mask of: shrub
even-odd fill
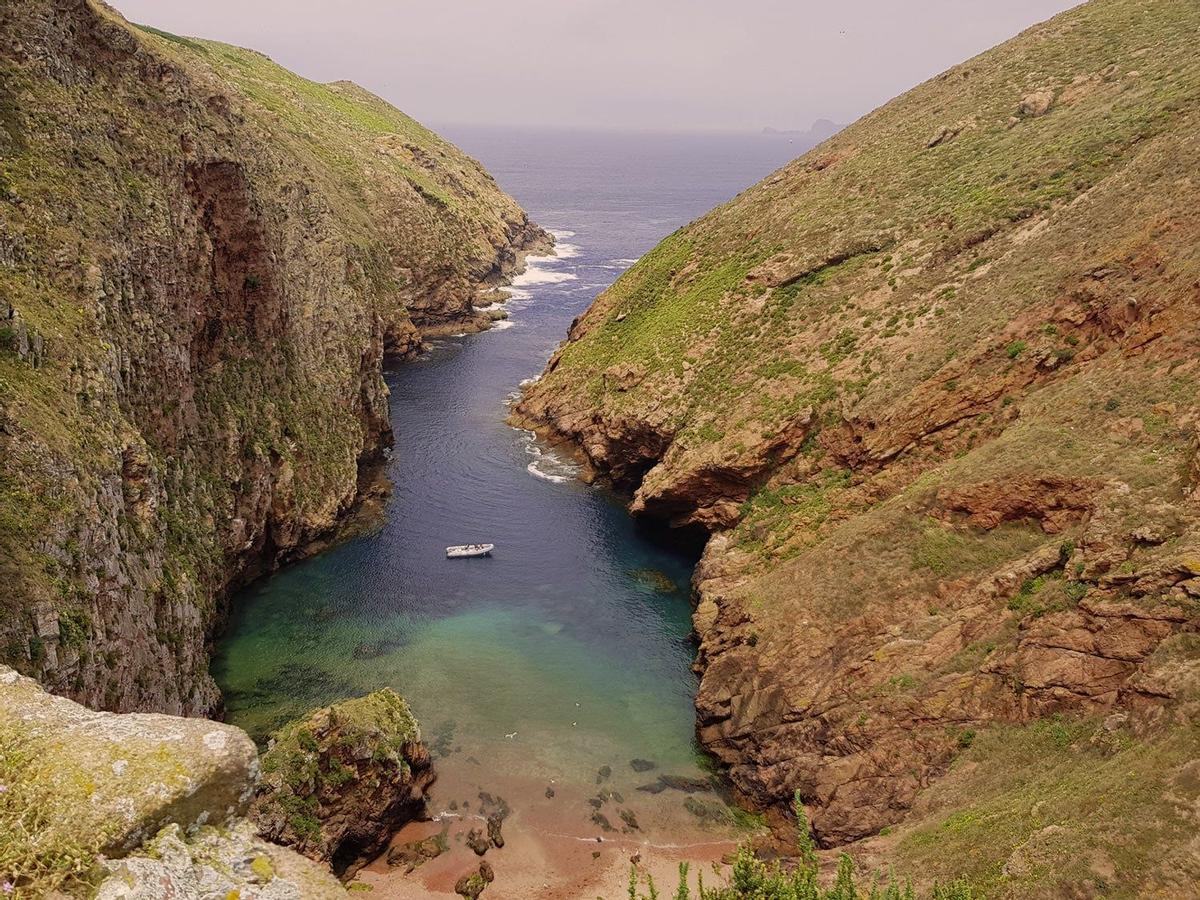
[[[893,875],[884,882],[872,877],[869,887],[861,887],[854,863],[848,855],[842,853],[833,885],[828,888],[822,887],[818,879],[819,863],[814,839],[798,793],[794,801],[797,824],[798,853],[787,870],[777,861],[768,864],[762,861],[745,845],[739,848],[728,880],[723,886],[707,888],[700,882],[698,900],[916,900],[914,889],[908,881],[901,884]],[[927,900],[977,900],[968,882],[961,878],[948,885],[935,884]],[[659,894],[652,878],[647,875],[645,879],[648,893],[641,893],[639,875],[635,865],[631,870],[628,894],[630,900],[657,900]],[[688,865],[680,864],[680,882],[673,895],[674,900],[692,900],[687,882]]]

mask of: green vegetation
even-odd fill
[[[265,788],[256,802],[256,816],[271,815],[270,808],[278,807],[299,845],[318,846],[323,834],[318,812],[323,797],[326,803],[348,785],[363,779],[375,779],[386,773],[397,781],[411,774],[405,750],[420,740],[420,729],[405,701],[389,688],[311,712],[303,719],[287,724],[272,736],[273,742],[261,758]]]
[[[417,339],[417,329],[462,317],[483,274],[490,272],[528,220],[478,163],[382,100],[349,83],[316,85],[252,51],[129,24],[104,4],[78,4],[65,13],[46,0],[31,0],[6,20],[14,46],[38,44],[89,62],[89,77],[61,81],[19,54],[0,53],[0,216],[21,246],[13,262],[0,268],[0,409],[0,581],[0,658],[53,683],[48,646],[28,640],[35,604],[50,603],[59,617],[62,642],[82,652],[120,615],[96,606],[90,575],[117,556],[149,606],[171,621],[144,623],[147,641],[129,641],[115,667],[140,666],[146,681],[163,655],[153,636],[192,671],[164,675],[189,707],[209,700],[201,651],[208,625],[213,594],[256,547],[269,505],[273,536],[301,543],[332,527],[357,492],[360,459],[373,452],[386,426],[386,400],[376,355],[380,338],[403,349]],[[143,697],[119,696],[134,680],[102,672],[108,657],[83,653],[83,672],[57,689],[88,690],[113,702],[145,702]],[[45,347],[36,367],[16,354],[10,308]],[[414,324],[406,307],[420,298],[425,318]],[[270,499],[250,513],[241,505],[250,494]],[[183,248],[211,248],[211,260],[191,259]],[[127,483],[122,462],[128,456],[139,474]],[[62,34],[32,33],[48,22]],[[140,56],[137,66],[126,66],[122,53]],[[201,616],[166,614],[192,607]],[[137,68],[163,77],[139,78]]]
[[[821,833],[865,842],[872,858],[949,882],[964,874],[974,892],[1002,898],[1171,895],[1191,841],[1164,795],[1194,803],[1198,784],[1181,763],[1198,745],[1195,730],[1166,728],[1189,717],[1196,648],[1167,636],[1170,664],[1139,654],[1181,624],[1178,612],[1154,619],[1153,609],[1191,603],[1173,583],[1195,554],[1196,437],[1199,328],[1194,310],[1200,155],[1200,6],[1180,0],[1092,0],[913,89],[662,242],[598,299],[517,410],[590,452],[598,469],[632,463],[649,470],[637,489],[636,508],[715,529],[699,584],[706,713],[721,705],[720,751],[761,776],[762,803],[776,803],[779,777],[817,786]],[[1139,696],[1146,685],[1164,705],[1137,733],[1073,719],[987,728],[982,723]],[[790,896],[795,887],[758,873],[751,887]],[[1133,605],[1149,613],[1147,630],[1108,611]],[[915,792],[921,817],[932,801],[938,813],[915,824],[903,818]],[[640,378],[618,390],[610,374],[633,370]],[[867,825],[854,821],[859,809],[889,810]],[[805,774],[787,768],[801,744]],[[646,460],[648,432],[662,448]]]
[[[726,883],[717,887],[706,887],[700,879],[696,900],[916,900],[917,895],[910,883],[900,883],[894,876],[884,879],[872,876],[865,886],[851,858],[844,854],[840,857],[834,883],[827,887],[820,883],[818,857],[802,802],[797,794],[793,806],[797,821],[797,854],[786,869],[777,861],[769,864],[762,861],[745,844],[739,849]],[[935,884],[929,893],[922,895],[930,900],[971,900],[978,897],[965,880],[959,879],[947,885]],[[658,890],[649,874],[642,878],[635,865],[631,870],[628,892],[629,900],[658,900]],[[689,886],[689,866],[685,863],[680,865],[678,886],[672,896],[676,900],[691,900],[692,896]],[[647,892],[640,890],[644,881]]]
[[[54,784],[48,784],[36,778],[36,766],[39,750],[20,729],[6,722],[0,722],[0,881],[13,885],[12,897],[16,900],[45,897],[56,891],[80,892],[95,883],[98,869],[95,849],[68,837],[48,825],[52,813],[62,802]]]
[[[1112,897],[1138,897],[1160,876],[1172,877],[1173,855],[1192,828],[1182,807],[1171,799],[1178,790],[1195,792],[1189,774],[1200,733],[1194,725],[1176,727],[1146,740],[1124,729],[1110,730],[1097,720],[1053,717],[1024,726],[1001,726],[979,731],[955,763],[949,775],[932,788],[927,798],[933,812],[904,830],[891,860],[903,871],[921,871],[928,877],[965,877],[981,896],[1058,897],[1072,890],[1098,890]]]

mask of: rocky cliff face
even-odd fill
[[[362,479],[390,441],[382,358],[417,350],[423,333],[487,326],[474,305],[479,293],[516,272],[525,251],[550,241],[474,161],[380,100],[351,84],[318,85],[292,75],[255,52],[135,28],[94,0],[33,0],[0,7],[0,659],[97,708],[200,714],[219,704],[204,648],[230,588],[277,565],[329,529],[355,503]]]
[[[517,406],[516,418],[574,446],[593,474],[633,491],[632,510],[712,532],[696,581],[700,648],[699,735],[752,804],[781,811],[798,789],[826,846],[908,827],[878,846],[882,861],[916,861],[927,876],[963,868],[999,894],[1059,896],[1069,860],[1080,883],[1170,891],[1171,872],[1185,871],[1198,787],[1187,771],[1200,748],[1194,717],[1200,662],[1200,512],[1196,463],[1200,376],[1200,184],[1200,69],[1193,50],[1200,10],[1180,0],[1094,0],[902,96],[661,244],[598,299]],[[1015,859],[1042,834],[1050,850]],[[1024,800],[1034,782],[1055,802]],[[1141,797],[1135,808],[1116,809],[1115,795]],[[1015,752],[1022,740],[1042,749],[1036,757]]]

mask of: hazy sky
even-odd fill
[[[129,19],[179,33],[214,38],[261,50],[288,67],[319,81],[349,78],[376,92],[426,123],[498,124],[667,130],[758,130],[764,127],[806,128],[818,117],[847,123],[909,87],[1073,5],[1073,0],[612,0],[178,0],[112,0]]]

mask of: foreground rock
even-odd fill
[[[143,851],[107,866],[111,873],[99,886],[94,900],[228,900],[233,897],[243,900],[342,900],[350,895],[326,868],[294,852],[266,842],[255,835],[252,823],[242,819],[229,829],[206,828],[188,838],[177,824],[170,826],[149,842]]]
[[[287,725],[276,734],[262,760],[263,775],[250,814],[265,838],[292,846],[309,857],[330,863],[338,874],[349,875],[363,862],[382,851],[398,828],[424,813],[427,790],[435,778],[417,723],[405,703],[393,690],[387,689],[318,710],[304,719]]]
[[[258,755],[252,741],[240,729],[205,720],[150,714],[115,714],[91,711],[69,700],[46,693],[36,682],[0,665],[0,719],[7,738],[20,740],[30,757],[30,776],[50,790],[43,825],[69,841],[108,855],[121,855],[134,849],[171,822],[189,829],[207,824],[219,825],[246,812],[258,774]]]
[[[20,897],[43,897],[58,891],[113,900],[160,900],[165,897],[223,900],[232,896],[278,900],[346,897],[346,893],[328,869],[288,849],[263,842],[245,816],[259,774],[255,745],[242,730],[209,721],[152,714],[113,714],[88,710],[69,700],[49,695],[36,683],[0,665],[0,838],[4,839],[0,875]]]

